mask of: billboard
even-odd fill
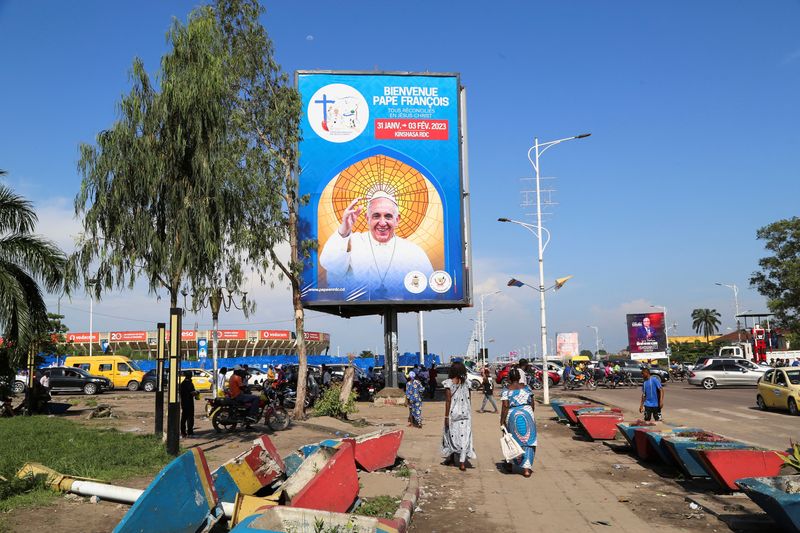
[[[301,297],[304,306],[344,314],[382,312],[379,308],[368,310],[368,306],[400,305],[406,310],[468,306],[469,300],[462,147],[462,91],[458,74],[357,73],[300,71],[296,75],[304,113],[301,125],[299,193],[310,201],[300,208],[300,237],[318,243],[304,267]]]
[[[557,356],[562,359],[569,359],[580,354],[579,345],[578,332],[569,332],[567,333],[561,333],[557,334],[556,347]]]
[[[664,312],[628,314],[626,318],[631,359],[647,359],[666,358],[667,340],[666,338]]]

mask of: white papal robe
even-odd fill
[[[389,298],[404,297],[410,294],[404,287],[404,278],[410,271],[420,271],[427,280],[433,272],[433,267],[426,253],[416,244],[396,236],[386,243],[381,243],[372,239],[369,232],[353,233],[347,237],[342,237],[336,230],[326,242],[319,256],[320,265],[327,271],[328,287],[343,287],[350,291],[365,287],[370,293],[369,298]]]

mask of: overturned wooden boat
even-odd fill
[[[615,439],[618,430],[617,424],[622,422],[624,416],[620,413],[609,411],[603,411],[595,413],[578,414],[577,418],[580,425],[592,440],[610,440]]]
[[[398,451],[402,441],[403,435],[403,430],[396,430],[390,431],[384,430],[380,430],[375,432],[366,434],[355,438],[355,461],[360,468],[369,472],[392,466],[396,462]]]
[[[787,531],[794,532],[800,532],[800,479],[796,476],[778,476],[774,477],[745,478],[736,482],[743,492],[758,505],[780,526]]]
[[[739,491],[739,486],[735,483],[743,478],[772,477],[779,476],[782,467],[785,463],[784,459],[788,454],[782,451],[761,449],[754,447],[739,449],[689,449],[689,451],[707,472],[719,485],[722,490],[731,491]]]
[[[356,500],[359,489],[359,484],[355,461],[355,445],[353,439],[343,439],[334,447],[321,446],[306,458],[295,472],[279,489],[282,495],[282,499],[288,506],[335,512],[345,512],[351,508]]]
[[[251,448],[217,468],[212,475],[215,489],[221,501],[231,503],[236,501],[237,494],[254,495],[260,490],[282,479],[286,468],[283,460],[268,436],[262,435],[253,441]]]
[[[154,479],[132,506],[114,529],[114,533],[171,533],[179,531],[201,532],[208,531],[222,518],[222,509],[219,502],[204,454],[200,448],[193,448],[168,464]]]

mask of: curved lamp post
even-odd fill
[[[535,172],[536,184],[537,223],[533,225],[504,218],[497,219],[501,222],[510,222],[523,226],[537,236],[538,250],[539,283],[542,347],[543,368],[546,368],[547,350],[545,295],[543,257],[543,253],[550,240],[551,234],[542,224],[540,173],[540,167],[539,160],[541,155],[550,148],[556,145],[567,141],[586,138],[590,136],[590,132],[543,143],[539,143],[538,137],[534,139],[534,144],[528,151],[527,156]],[[547,380],[543,379],[544,386],[543,391],[543,399],[545,404],[549,404],[549,388]],[[543,231],[547,233],[547,241],[543,243],[542,236]]]

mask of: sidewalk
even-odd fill
[[[478,457],[473,463],[473,468],[463,473],[456,468],[442,466],[439,454],[444,405],[441,400],[423,403],[424,428],[406,428],[407,409],[399,407],[381,407],[360,403],[356,417],[368,419],[371,423],[406,429],[400,454],[416,467],[422,478],[422,494],[419,507],[412,520],[411,531],[471,531],[568,532],[603,531],[640,532],[657,527],[663,531],[689,531],[728,530],[727,526],[711,516],[693,513],[684,499],[684,489],[673,479],[660,477],[649,468],[641,465],[626,452],[616,452],[604,444],[585,441],[572,430],[551,420],[552,409],[538,405],[536,410],[539,441],[533,476],[527,480],[520,475],[505,475],[497,466],[502,460],[499,445],[499,414],[473,412],[474,445]],[[366,432],[374,428],[354,428],[354,433]],[[473,409],[477,400],[481,397],[473,394]]]

